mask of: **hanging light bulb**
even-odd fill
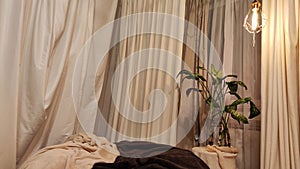
[[[265,25],[266,23],[266,18],[264,14],[262,13],[261,4],[258,0],[254,0],[251,4],[251,8],[246,16],[244,20],[244,27],[248,32],[253,34],[253,48],[255,45],[255,34],[260,32]]]

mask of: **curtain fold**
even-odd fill
[[[24,2],[24,12],[22,16],[23,23],[21,57],[19,92],[18,121],[18,152],[17,156],[21,164],[28,155],[47,145],[52,145],[58,143],[72,133],[76,116],[73,108],[71,96],[71,89],[73,66],[76,54],[81,48],[92,33],[92,26],[93,18],[88,17],[90,12],[93,12],[93,1],[84,2],[66,1],[33,1],[29,3]]]
[[[0,168],[16,168],[16,152],[17,148],[16,144],[17,134],[17,116],[18,94],[18,74],[19,76],[18,67],[20,62],[19,53],[17,49],[21,47],[20,40],[19,36],[20,20],[19,16],[21,11],[21,6],[18,2],[14,1],[0,1],[0,26],[0,77],[1,78],[0,85],[0,105],[1,109],[0,128]]]
[[[97,121],[94,132],[98,134],[103,135],[112,141],[118,141],[126,139],[135,140],[145,140],[167,144],[176,145],[176,127],[170,133],[163,136],[159,136],[164,132],[172,127],[170,126],[176,122],[179,111],[179,87],[175,79],[165,71],[179,72],[181,67],[176,61],[167,59],[169,55],[174,55],[181,60],[183,32],[183,25],[176,25],[176,22],[168,21],[166,16],[158,16],[157,13],[168,15],[172,15],[183,18],[185,1],[181,0],[171,1],[173,0],[153,1],[128,0],[119,2],[118,14],[116,19],[122,19],[127,16],[129,16],[114,32],[117,39],[120,35],[128,37],[122,40],[115,46],[110,51],[104,90],[101,94],[99,105],[101,112],[97,116]],[[166,30],[172,32],[173,35],[182,35],[179,39],[173,39],[160,34],[156,34],[160,30]],[[149,30],[150,33],[130,35],[133,33],[139,33],[141,30]],[[148,68],[140,71],[141,64]],[[164,68],[162,71],[158,67]],[[114,77],[119,74],[118,78]],[[103,120],[107,122],[103,124]]]
[[[73,106],[72,93],[72,78],[74,69],[74,65],[79,52],[86,42],[93,34],[98,29],[114,19],[117,6],[117,0],[111,1],[71,1],[67,0],[51,1],[46,0],[38,1],[25,1],[15,4],[15,1],[9,2],[1,1],[1,13],[0,17],[1,27],[1,36],[0,40],[1,48],[1,92],[1,106],[4,116],[1,120],[1,138],[5,143],[1,142],[0,163],[2,168],[15,168],[16,161],[20,164],[31,154],[42,147],[63,142],[65,138],[73,133],[76,129],[76,113]],[[13,129],[8,135],[9,129]],[[5,120],[2,124],[2,119]]]
[[[299,155],[300,134],[299,115],[300,110],[299,85],[299,36],[300,38],[299,29],[299,2],[290,0],[288,1],[278,0],[276,1],[264,1],[263,5],[263,9],[268,19],[268,23],[262,34],[262,109],[262,120],[261,155],[261,168],[280,168],[293,169],[300,168]]]

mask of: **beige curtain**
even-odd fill
[[[255,103],[260,106],[260,52],[261,46],[259,33],[256,39],[256,46],[252,48],[252,36],[242,27],[245,15],[246,15],[250,7],[250,1],[239,0],[231,1],[216,0],[212,1],[199,1],[187,0],[187,6],[190,6],[190,12],[186,14],[186,19],[195,24],[209,38],[214,47],[217,51],[222,61],[225,74],[234,74],[238,75],[239,79],[245,82],[248,88],[248,90],[243,93],[243,96],[251,96]],[[246,169],[259,168],[260,162],[260,117],[250,120],[250,125],[240,125],[234,120],[229,121],[230,132],[231,136],[232,144],[239,149],[237,160],[237,168],[244,168]],[[184,55],[186,61],[188,62],[195,56],[187,48]],[[202,104],[203,109],[201,109],[200,120],[200,126],[203,126],[203,118],[205,118],[205,108]],[[200,61],[196,55],[194,62],[195,66],[198,64],[206,64],[207,61]],[[249,111],[246,107],[239,110],[247,116],[249,115]],[[201,40],[198,45],[204,48],[208,47]]]
[[[18,94],[18,65],[20,61],[19,55],[19,51],[15,50],[16,48],[20,48],[19,37],[18,39],[19,31],[19,17],[21,9],[21,5],[15,1],[0,1],[0,26],[0,77],[1,78],[0,85],[0,108],[1,106],[0,115],[1,115],[0,122],[0,168],[5,168],[9,169],[16,168],[16,148],[17,116]]]
[[[252,35],[250,34],[242,27],[244,19],[250,8],[250,1],[240,0],[235,1],[226,1],[223,14],[224,20],[224,46],[222,47],[223,51],[223,63],[226,74],[234,74],[238,75],[238,79],[243,81],[247,86],[248,90],[243,91],[242,95],[245,97],[251,97],[256,104],[260,107],[261,101],[260,89],[261,81],[260,82],[261,74],[260,60],[261,54],[261,34],[257,34],[256,38],[255,47],[252,46]],[[248,125],[240,125],[234,120],[230,120],[229,124],[231,132],[231,138],[233,145],[239,149],[237,160],[237,168],[248,169],[259,168],[260,162],[260,116],[250,120]],[[240,110],[245,116],[249,116],[249,107],[245,104]],[[220,37],[215,38],[219,39]]]
[[[262,43],[262,116],[261,151],[261,168],[268,169],[296,169],[300,168],[300,147],[300,126],[299,122],[300,102],[300,88],[299,77],[300,73],[299,60],[300,18],[299,1],[289,0],[278,0],[274,1],[264,1],[263,5],[263,9],[268,19],[267,27],[263,30]]]
[[[76,114],[74,110],[72,96],[72,80],[75,62],[79,52],[86,42],[93,34],[99,28],[114,19],[117,6],[117,1],[93,1],[95,0],[81,1],[62,0],[57,1],[41,0],[42,1],[30,0],[16,3],[13,1],[0,1],[0,21],[2,25],[0,29],[1,77],[1,121],[0,126],[1,134],[0,138],[1,142],[0,155],[0,168],[15,168],[16,162],[22,163],[30,154],[45,146],[63,142],[67,136],[72,134],[76,128]]]
[[[78,55],[89,39],[98,29],[116,18],[142,12],[156,12],[174,15],[181,18],[190,15],[193,19],[188,20],[196,24],[209,38],[224,62],[226,73],[238,73],[249,85],[251,94],[255,93],[255,99],[259,99],[259,89],[257,89],[259,68],[257,54],[249,55],[252,51],[251,37],[241,29],[242,21],[248,7],[248,3],[241,1],[201,1],[202,6],[199,4],[186,11],[186,0],[157,0],[153,1],[143,0],[108,0],[104,1],[94,0],[79,1],[65,0],[29,0],[18,3],[11,1],[0,1],[0,39],[1,110],[0,127],[0,168],[15,168],[16,161],[20,164],[31,154],[42,147],[63,142],[66,137],[80,130],[80,124],[84,122],[77,119],[72,93],[73,85],[74,69],[82,70],[75,80],[79,91],[86,89],[85,84],[80,82],[94,78],[87,75],[90,58],[81,57],[79,67],[76,67]],[[132,31],[144,26],[153,29],[163,29],[180,35],[178,39],[150,33],[143,35],[135,35],[119,42],[108,53],[104,64],[99,65],[96,73],[95,88],[95,97],[99,100],[98,105],[108,125],[87,119],[87,123],[93,124],[93,132],[100,133],[112,140],[119,140],[129,137],[133,139],[148,138],[158,135],[167,130],[177,120],[177,127],[162,137],[152,139],[156,142],[174,144],[182,140],[178,135],[187,133],[185,124],[194,122],[190,113],[195,114],[197,105],[191,106],[198,97],[192,97],[192,102],[188,101],[184,91],[187,84],[180,84],[169,74],[161,70],[144,70],[135,75],[128,86],[122,86],[127,79],[125,75],[127,70],[121,67],[119,78],[115,79],[114,73],[122,61],[126,60],[133,55],[139,59],[129,60],[129,72],[135,70],[134,65],[145,61],[143,56],[154,56],[146,59],[147,66],[156,65],[161,65],[172,72],[179,72],[183,66],[176,61],[171,61],[166,58],[174,55],[192,67],[195,63],[193,51],[185,50],[182,44],[184,29],[183,25],[176,25],[177,22],[166,22],[166,16],[159,18],[151,18],[151,22],[131,22],[119,26],[115,25],[112,39],[121,34],[129,35]],[[247,149],[257,149],[256,145],[258,130],[252,135],[245,126],[233,126],[234,130],[233,138],[235,146],[242,150],[239,156],[238,164],[239,168],[257,168],[255,159],[260,156]],[[128,98],[132,104],[137,110],[142,112],[166,105],[162,116],[147,124],[132,122],[127,119],[126,114],[121,115],[114,105],[112,94],[117,94],[116,103],[122,105],[124,99]],[[195,131],[191,130],[190,134],[179,146],[190,149],[193,145]],[[125,135],[120,137],[116,136],[107,129],[108,126]],[[208,52],[207,43],[202,43],[201,50]],[[145,122],[154,118],[150,116],[141,116]],[[79,96],[78,102],[83,105],[89,102],[80,102],[83,97]],[[143,15],[135,19],[143,21]],[[154,57],[159,55],[167,56],[163,58]],[[156,48],[164,50],[145,50]],[[156,88],[158,92],[150,93]],[[101,117],[97,113],[96,120]],[[101,42],[97,45],[107,45]],[[178,120],[178,114],[183,115]],[[193,16],[193,9],[197,15]],[[156,98],[165,98],[157,101]],[[162,104],[165,100],[168,104]],[[198,41],[195,46],[199,45]]]
[[[185,68],[184,63],[192,67],[194,66],[194,53],[201,55],[200,58],[207,58],[213,55],[215,51],[209,40],[200,33],[198,28],[192,25],[187,26],[185,23],[172,20],[169,16],[178,17],[182,20],[191,12],[186,6],[186,1],[180,0],[159,0],[155,1],[128,0],[124,1],[119,1],[118,10],[118,18],[129,16],[134,19],[130,20],[126,20],[113,32],[117,38],[124,34],[131,37],[119,42],[110,52],[105,82],[100,98],[99,105],[100,112],[98,112],[94,130],[92,131],[99,135],[103,135],[112,141],[129,140],[145,140],[165,144],[176,145],[183,148],[190,149],[194,146],[194,131],[190,130],[194,125],[198,111],[198,104],[196,96],[186,97],[185,90],[193,85],[189,82],[181,83],[176,76],[181,69]],[[144,28],[150,30],[146,34],[130,36],[132,32],[137,32]],[[214,55],[215,58],[210,58],[212,63],[220,64],[219,55]],[[187,56],[183,49],[184,45],[188,46],[192,57]],[[139,67],[146,63],[148,69],[139,72]],[[135,14],[145,13],[145,12],[156,12],[135,17]],[[204,42],[200,48],[198,41]],[[131,72],[135,73],[131,80]],[[196,4],[191,4],[192,9]],[[166,29],[166,32],[159,32]],[[156,14],[164,14],[159,16]]]
[[[122,19],[129,15],[129,20],[124,20],[121,25],[114,30],[115,38],[119,38],[126,35],[127,39],[121,40],[110,52],[104,87],[100,97],[99,106],[100,111],[97,115],[97,119],[94,132],[99,135],[103,135],[112,141],[129,140],[144,140],[172,145],[176,145],[177,139],[177,128],[176,124],[178,120],[180,95],[179,83],[176,79],[176,75],[181,69],[183,32],[184,24],[174,21],[168,19],[168,15],[184,19],[185,5],[185,0],[156,0],[152,1],[142,0],[125,0],[119,2],[117,19]],[[173,35],[180,35],[176,38],[171,38],[162,33],[165,29]],[[140,34],[141,30],[148,30],[148,33]],[[140,69],[143,64],[146,69]],[[131,36],[132,32],[135,35]],[[159,16],[156,14],[163,14]]]

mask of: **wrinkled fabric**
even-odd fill
[[[92,167],[96,162],[110,163],[114,162],[119,153],[117,149],[116,145],[109,142],[105,138],[101,137],[97,137],[93,135],[89,136],[81,133],[76,135],[69,137],[65,143],[46,147],[38,151],[38,152],[31,156],[21,165],[19,169],[72,169],[88,169]]]
[[[215,152],[217,153],[219,166],[222,168],[220,169],[226,169],[224,159],[225,161],[223,154],[224,152],[229,153],[237,154],[238,152],[238,150],[236,148],[232,147],[223,147],[225,146],[220,147],[215,145],[212,146],[208,145],[206,149],[209,152]]]
[[[133,141],[134,142],[123,141],[116,144],[120,152],[120,157],[119,155],[114,163],[96,163],[93,168],[94,169],[155,169],[208,169],[208,166],[200,159],[190,151],[174,147],[167,145],[153,143],[149,142]]]
[[[17,160],[18,164],[22,163],[33,153],[44,147],[61,143],[70,135],[77,132],[78,124],[73,102],[72,89],[74,68],[78,55],[88,39],[102,26],[114,19],[115,13],[117,6],[117,1],[101,1],[91,0],[83,1],[61,0],[31,0],[20,2],[20,13],[18,21],[19,27],[17,34],[19,45],[10,44],[12,49],[18,51],[16,57],[20,60],[16,68],[18,75],[18,87],[14,89],[18,92],[17,97],[17,121],[16,132]],[[98,88],[98,93],[102,90]]]

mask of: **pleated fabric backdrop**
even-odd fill
[[[271,168],[278,169],[282,168],[289,169],[295,169],[300,168],[300,126],[299,122],[300,104],[300,81],[299,53],[300,35],[300,10],[299,1],[287,0],[289,1],[280,0],[275,1],[264,1],[263,9],[268,19],[268,24],[263,31],[262,42],[262,115],[261,144],[261,168]]]
[[[21,163],[32,153],[43,147],[63,142],[66,137],[81,130],[80,124],[76,116],[72,92],[74,72],[78,55],[91,36],[103,26],[117,18],[128,15],[143,12],[156,12],[170,14],[185,19],[194,24],[205,34],[214,46],[224,64],[225,74],[234,73],[247,83],[249,89],[245,95],[251,95],[256,102],[260,102],[260,45],[258,37],[257,47],[252,49],[252,38],[242,27],[243,18],[247,12],[250,3],[241,0],[229,1],[200,1],[196,2],[181,0],[148,1],[134,0],[119,1],[115,0],[99,1],[95,0],[81,1],[62,0],[58,1],[41,0],[41,1],[30,0],[19,3],[12,1],[0,1],[0,21],[1,25],[0,29],[1,77],[1,89],[0,158],[1,168],[15,168],[16,162]],[[152,70],[142,71],[133,78],[128,90],[132,104],[140,111],[148,110],[151,106],[148,97],[153,89],[159,89],[165,93],[168,103],[164,113],[160,119],[148,124],[138,124],[128,121],[118,113],[113,105],[110,91],[113,74],[118,64],[135,52],[150,48],[161,48],[177,56],[192,68],[198,64],[193,52],[179,40],[184,40],[184,25],[176,25],[169,30],[182,35],[177,40],[159,35],[150,34],[134,36],[122,41],[108,52],[106,63],[101,65],[97,71],[95,83],[95,92],[100,110],[106,112],[107,122],[115,129],[132,137],[148,137],[160,133],[170,126],[181,111],[185,116],[181,120],[190,119],[190,112],[194,112],[197,106],[185,101],[185,96],[181,94],[185,89],[169,75],[159,70]],[[233,145],[240,149],[238,164],[238,168],[257,168],[259,161],[260,120],[256,119],[246,126],[231,124]],[[176,66],[171,62],[162,58],[155,60],[149,59],[147,63],[161,63],[175,72],[180,71],[182,65]],[[198,132],[193,128],[189,134],[178,146],[189,149],[194,145],[194,134]],[[117,102],[122,103],[122,99],[126,96],[125,87],[120,82],[127,79],[123,76],[118,83],[112,83],[117,85]],[[173,144],[178,143],[177,137],[179,132],[175,130],[158,142]],[[113,40],[117,32],[133,29],[137,25],[122,25],[110,35]],[[160,22],[159,18],[153,18],[152,28],[169,27]],[[110,139],[117,139],[106,130],[96,125],[93,132],[103,131]],[[201,45],[207,50],[206,45],[202,42],[194,45]],[[136,64],[140,60],[134,60],[131,64]],[[83,63],[88,62],[87,58],[83,58]],[[160,105],[160,103],[153,101],[154,105]],[[145,54],[153,55],[155,53],[147,52]],[[192,101],[198,101],[195,95]]]

